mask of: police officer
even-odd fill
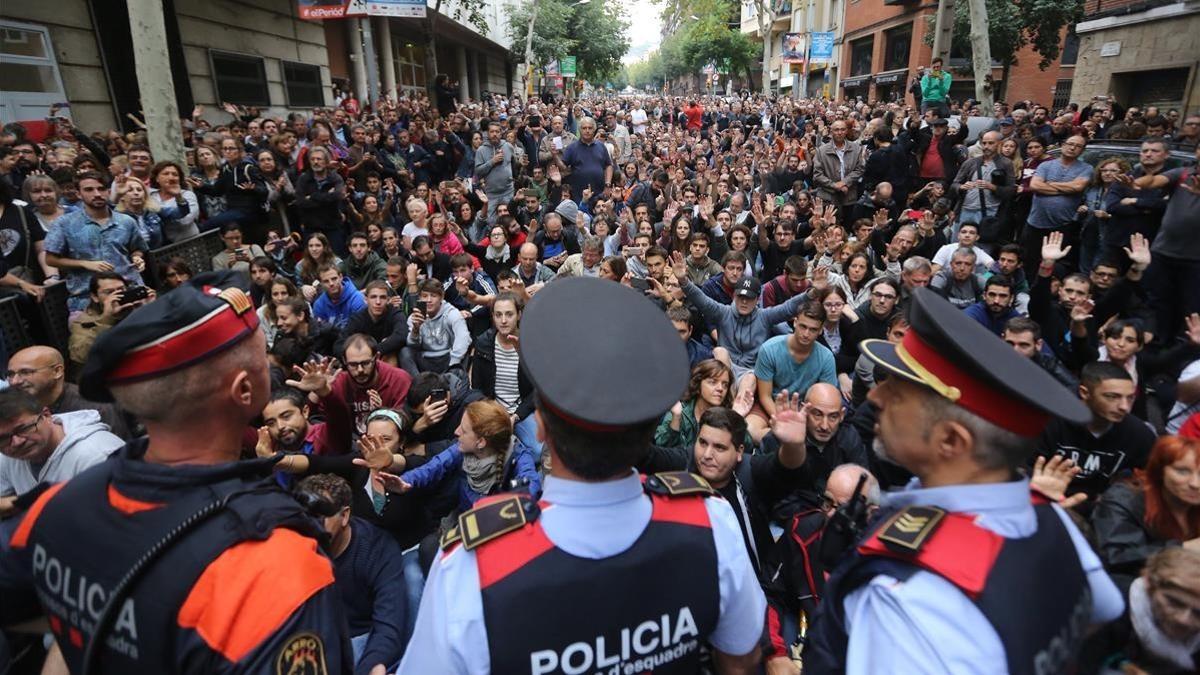
[[[911,327],[901,344],[866,339],[860,347],[888,376],[868,397],[878,409],[876,451],[916,475],[905,491],[884,495],[880,517],[849,559],[829,578],[804,656],[806,671],[822,673],[1050,673],[1071,672],[1089,623],[1110,621],[1122,613],[1123,600],[1087,543],[1059,506],[1035,494],[1016,471],[1030,460],[1035,438],[1053,415],[1083,424],[1089,414],[1074,396],[1044,372],[930,290],[915,290],[909,316]]]
[[[243,429],[260,413],[270,394],[264,339],[252,303],[232,272],[204,274],[134,312],[96,342],[82,375],[81,392],[91,400],[113,400],[144,422],[149,437],[129,442],[110,460],[44,491],[25,514],[10,543],[29,563],[38,597],[68,668],[75,673],[352,673],[352,658],[330,561],[318,548],[319,527],[269,478],[274,458],[237,462]]]
[[[449,531],[430,572],[416,626],[399,673],[553,673],[614,672],[696,673],[702,645],[708,644],[719,673],[750,673],[758,664],[766,603],[745,550],[733,510],[697,476],[684,472],[642,477],[631,467],[648,449],[658,419],[678,398],[688,378],[687,353],[663,313],[633,290],[591,278],[568,278],[547,286],[533,298],[522,318],[521,361],[538,393],[537,422],[552,464],[540,503],[515,495],[488,498],[460,517],[458,527]]]

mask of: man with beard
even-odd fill
[[[1053,353],[1045,349],[1040,326],[1028,317],[1021,316],[1009,320],[1005,325],[1001,338],[1019,354],[1031,360],[1070,390],[1076,390],[1079,384],[1078,379]]]
[[[1005,276],[991,276],[984,282],[983,299],[965,308],[964,312],[970,317],[998,336],[1002,335],[1008,320],[1020,316],[1012,307],[1013,301],[1012,282]]]
[[[1089,624],[1111,621],[1123,612],[1123,599],[1094,552],[1062,508],[1044,498],[1031,499],[1030,484],[1016,472],[1031,459],[1036,439],[1053,417],[1083,424],[1089,417],[1086,408],[1042,371],[928,289],[916,289],[910,311],[911,328],[899,344],[876,340],[863,342],[862,351],[890,375],[868,394],[877,411],[875,451],[916,474],[905,490],[884,495],[880,518],[829,579],[804,652],[805,666],[816,672],[948,672],[970,664],[1006,664],[1005,672],[1071,671]]]
[[[272,452],[287,455],[291,454],[316,455],[338,455],[348,445],[345,439],[349,439],[354,421],[345,415],[346,408],[339,405],[323,406],[327,415],[325,422],[310,422],[309,418],[312,408],[306,393],[290,386],[272,391],[269,401],[262,411],[263,426],[259,430],[260,442],[269,438]],[[315,393],[318,399],[333,396],[331,391]],[[319,362],[321,368],[326,371],[331,368],[327,359]]]
[[[346,341],[349,337],[358,334],[367,335],[376,341],[381,358],[393,364],[397,361],[400,350],[405,346],[407,339],[407,320],[400,308],[400,302],[392,303],[389,293],[388,281],[373,281],[367,284],[363,292],[367,307],[351,315],[342,333],[342,338],[334,350],[339,353],[344,353]],[[397,272],[398,287],[403,288],[400,276],[401,272]],[[399,301],[403,297],[397,296]]]
[[[371,336],[356,334],[350,336],[345,342],[342,362],[346,370],[338,374],[332,386],[333,394],[345,402],[354,418],[354,436],[360,436],[365,433],[367,416],[378,408],[400,409],[404,404],[413,378],[403,369],[381,360],[378,343]]]
[[[95,172],[85,172],[76,177],[80,195],[84,203],[84,208],[61,217],[47,235],[44,244],[47,264],[59,270],[66,282],[69,293],[68,307],[72,312],[84,310],[88,302],[88,285],[93,274],[99,272],[114,272],[121,275],[129,284],[139,285],[143,282],[140,274],[145,268],[145,252],[150,249],[140,234],[134,219],[129,215],[113,211],[108,203],[108,190],[101,175]]]
[[[753,448],[746,447],[747,426],[743,417],[729,408],[711,407],[701,416],[697,438],[692,448],[666,448],[652,445],[635,468],[646,473],[689,470],[700,475],[734,507],[745,547],[756,570],[762,572],[763,558],[774,541],[769,528],[773,508],[799,486],[809,486],[803,466],[806,458],[805,434],[806,418],[800,395],[783,391],[774,400],[778,412],[772,418],[770,431],[763,441],[764,452],[751,455]]]
[[[126,439],[130,438],[130,432],[124,416],[112,404],[89,401],[83,398],[76,384],[66,381],[64,360],[60,352],[48,346],[37,345],[20,350],[10,357],[5,378],[10,387],[22,390],[36,399],[38,403],[55,414],[59,414],[84,410],[96,410],[102,420],[116,436]]]

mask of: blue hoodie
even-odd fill
[[[332,301],[327,293],[321,295],[313,305],[313,315],[336,326],[339,330],[345,327],[351,316],[356,312],[366,308],[366,304],[362,294],[353,284],[349,278],[343,278],[342,291],[337,301]]]
[[[459,512],[469,510],[482,496],[470,487],[465,475],[460,471],[464,457],[457,442],[421,466],[404,472],[400,478],[417,489],[428,489],[438,485],[445,477],[453,475],[458,484],[459,502]],[[514,437],[513,447],[506,460],[507,464],[502,477],[502,482],[494,488],[494,492],[526,491],[535,498],[540,496],[542,477],[538,472],[533,451]],[[525,485],[514,491],[508,486],[513,481],[522,481]]]

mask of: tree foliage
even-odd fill
[[[574,5],[563,0],[537,0],[537,14],[534,26],[533,49],[535,65],[540,67],[569,55],[576,56],[577,76],[597,84],[616,75],[620,69],[620,60],[629,49],[629,41],[626,34],[629,25],[619,4],[597,1],[582,5]],[[524,55],[532,2],[510,7],[508,33],[513,54]]]
[[[739,8],[736,0],[668,0],[663,12],[664,24],[676,27],[647,59],[629,67],[629,83],[638,88],[650,87],[659,89],[668,80],[699,73],[705,65],[714,65],[721,73],[740,73],[749,70],[762,48],[737,27]]]
[[[992,58],[1006,68],[1016,64],[1019,51],[1029,45],[1039,57],[1039,68],[1044,70],[1061,55],[1061,29],[1080,20],[1083,16],[1084,0],[986,0],[988,16],[988,37]],[[971,54],[969,5],[965,2],[957,2],[954,8],[955,12],[952,47],[955,53]],[[926,44],[932,44],[933,31],[926,32]]]

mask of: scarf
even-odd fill
[[[497,454],[490,454],[485,457],[463,453],[463,459],[462,470],[466,477],[469,487],[479,495],[488,495],[496,483],[498,478],[495,467],[500,458]]]
[[[507,243],[498,249],[490,245],[486,248],[485,255],[486,259],[502,263],[506,262],[509,258],[510,249]]]
[[[1166,663],[1185,672],[1194,672],[1196,665],[1192,655],[1200,645],[1200,636],[1194,636],[1188,642],[1180,642],[1164,634],[1154,621],[1151,608],[1151,602],[1144,578],[1138,577],[1130,587],[1129,596],[1130,619],[1137,637],[1142,646],[1157,662]]]

